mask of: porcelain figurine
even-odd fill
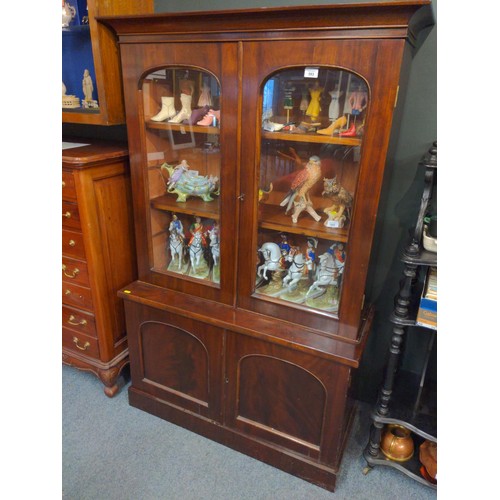
[[[94,89],[92,79],[91,77],[88,69],[85,69],[84,71],[82,83],[83,92],[85,100],[90,101],[92,100],[92,94]]]
[[[169,247],[171,255],[171,260],[167,270],[169,270],[181,273],[185,273],[184,251],[185,247],[184,236],[184,231],[182,223],[178,218],[176,214],[172,214],[172,219],[169,226]]]
[[[195,218],[195,222],[191,225],[189,230],[191,235],[188,245],[189,249],[190,265],[189,275],[197,278],[204,279],[209,276],[209,268],[204,256],[204,251],[207,245],[207,242],[205,236],[205,230],[200,217],[196,216]]]
[[[215,176],[200,176],[197,171],[190,170],[189,164],[183,159],[180,165],[174,166],[164,163],[161,167],[161,171],[164,176],[168,176],[169,179],[166,185],[168,193],[177,194],[177,202],[185,202],[189,196],[198,196],[204,201],[208,202],[213,200],[211,194],[219,195],[219,179]]]
[[[220,252],[219,231],[219,227],[216,221],[212,228],[208,230],[208,234],[210,241],[210,249],[213,261],[212,274],[212,281],[219,283],[220,281]]]
[[[267,190],[259,188],[258,195],[258,202],[265,201],[269,198],[269,196],[273,189],[273,185],[274,184],[270,183],[267,189]]]
[[[317,221],[321,218],[314,210],[309,194],[310,189],[321,179],[321,159],[317,156],[311,156],[305,167],[297,173],[292,181],[290,190],[280,204],[280,206],[286,206],[286,214],[294,205],[294,211],[292,216],[292,220],[295,224],[301,212],[305,210]],[[299,159],[295,153],[297,162]]]
[[[64,1],[62,3],[62,28],[67,28],[70,24],[73,19],[76,15],[76,9],[68,3]]]
[[[267,274],[268,271],[275,271],[280,268],[281,252],[279,245],[273,242],[265,242],[258,250],[258,252],[261,253],[264,259],[264,264],[258,267],[257,272],[257,276],[260,276],[269,281]]]
[[[312,284],[306,294],[306,298],[314,298],[324,293],[326,287],[330,285],[337,285],[338,270],[335,264],[332,253],[326,252],[319,256],[319,263],[315,281]]]
[[[309,276],[312,278],[316,269],[316,249],[318,245],[318,239],[311,237],[307,237],[307,241],[306,262]]]
[[[322,195],[332,199],[332,205],[323,209],[324,212],[328,217],[324,224],[325,226],[335,228],[342,228],[350,217],[353,203],[353,195],[349,192],[337,182],[337,178],[336,176],[330,179],[325,178],[323,179],[324,187]]]
[[[82,102],[82,106],[86,108],[98,108],[98,101],[94,100],[92,95],[94,90],[93,82],[88,69],[85,68],[82,81],[82,87],[84,98]]]
[[[279,295],[282,299],[298,303],[302,303],[305,299],[309,281],[307,273],[308,267],[308,262],[305,256],[301,252],[299,247],[292,247],[286,259],[287,261],[291,262],[286,275],[282,281],[282,286],[284,289]]]
[[[264,263],[257,268],[257,273],[256,286],[259,292],[271,296],[277,296],[283,292],[282,282],[283,278],[286,273],[286,269],[284,266],[284,259],[279,245],[273,242],[266,242],[258,249],[258,253],[261,254],[264,259]],[[269,271],[273,271],[271,275],[268,274]],[[264,282],[266,286],[261,286]]]

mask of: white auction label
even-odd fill
[[[305,68],[304,75],[305,78],[318,78],[319,70],[319,68]]]

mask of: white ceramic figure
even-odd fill
[[[170,234],[169,239],[169,244],[171,255],[171,260],[173,264],[177,258],[178,260],[178,267],[179,271],[182,269],[183,261],[184,239],[183,226],[181,222],[174,213],[172,216],[172,220],[169,226],[169,230]]]
[[[190,259],[193,273],[196,273],[197,269],[201,265],[203,256],[202,234],[199,232],[193,236],[189,246]]]
[[[257,268],[257,276],[262,277],[267,280],[270,278],[266,275],[268,271],[275,271],[280,269],[281,252],[280,248],[277,243],[271,242],[266,242],[258,250],[258,252],[262,253],[265,262]]]
[[[66,2],[62,1],[62,28],[67,28],[70,24],[76,14],[76,9],[72,6]]]
[[[300,252],[298,248],[294,247],[290,251],[286,257],[285,260],[292,263],[288,269],[287,274],[284,278],[282,284],[283,287],[286,287],[288,292],[293,291],[297,286],[300,280],[300,279],[304,277],[304,273],[305,267],[307,263],[304,255]]]
[[[212,256],[214,262],[214,266],[218,266],[219,262],[220,255],[219,236],[219,226],[215,223],[213,227],[207,231],[210,239],[210,248]]]
[[[85,101],[92,101],[92,94],[94,89],[92,79],[91,77],[88,69],[85,69],[83,74],[82,87]]]
[[[313,283],[306,294],[306,299],[315,292],[323,293],[325,287],[329,285],[337,285],[338,268],[335,264],[333,255],[329,251],[319,256],[319,263],[315,281]]]

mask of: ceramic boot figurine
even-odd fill
[[[180,123],[184,120],[189,120],[192,112],[191,105],[192,99],[192,95],[181,93],[180,98],[182,107],[179,113],[169,120],[169,123]]]
[[[176,111],[174,105],[174,97],[161,97],[161,108],[159,112],[155,115],[151,117],[151,121],[158,121],[156,122],[168,120],[176,115]]]

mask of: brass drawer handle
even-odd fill
[[[74,247],[76,246],[76,242],[75,241],[71,239],[70,241],[69,239],[69,246]]]
[[[83,350],[84,351],[88,349],[89,346],[90,348],[90,344],[87,340],[84,344],[83,347],[79,345],[79,340],[77,337],[73,337],[73,342],[79,350]]]
[[[66,296],[71,295],[71,292],[68,288],[67,290],[66,288],[65,293]]]
[[[64,188],[66,185],[64,179],[62,182],[62,187]]]
[[[70,315],[69,319],[68,320],[68,324],[76,326],[85,326],[87,323],[88,322],[84,319],[78,320],[80,321],[76,321],[75,322],[76,318],[74,315]]]
[[[78,274],[80,272],[78,268],[75,268],[74,271],[70,274],[69,275],[66,271],[66,265],[63,264],[62,266],[62,270],[63,270],[65,276],[71,278],[75,278]]]
[[[64,213],[63,212],[62,216],[68,218],[68,219],[71,218],[71,213],[72,212],[68,211]]]

